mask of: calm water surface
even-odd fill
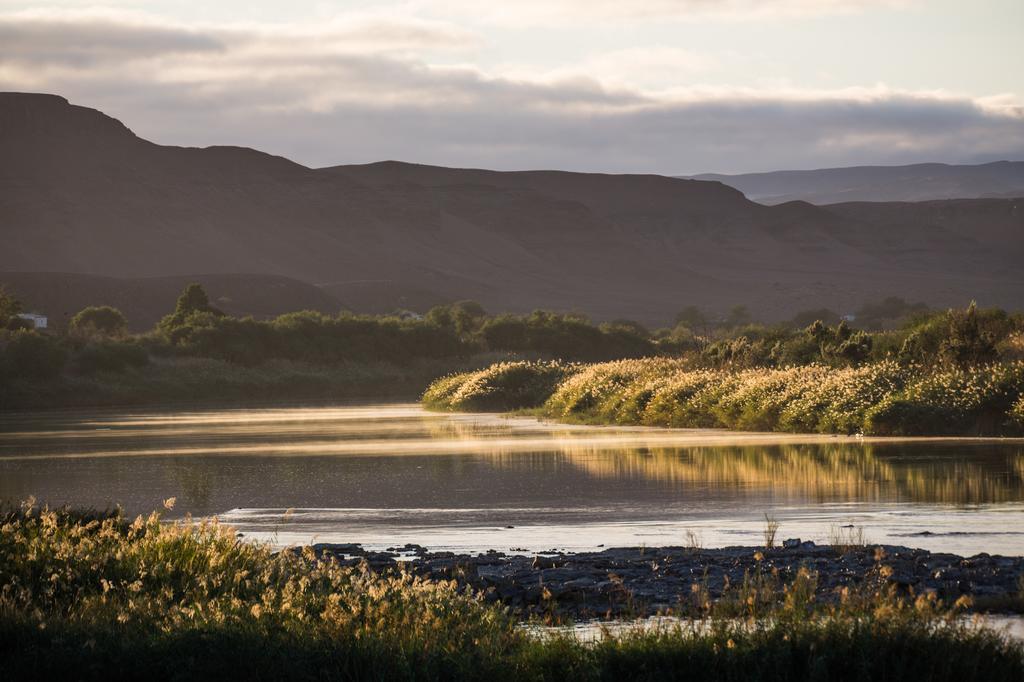
[[[691,530],[708,546],[760,543],[765,513],[781,521],[780,536],[825,541],[835,526],[862,526],[869,540],[964,553],[1024,554],[1024,441],[921,440],[892,441],[693,430],[567,426],[491,415],[441,415],[424,412],[416,405],[183,412],[72,412],[0,416],[0,500],[19,501],[31,495],[48,504],[106,507],[120,502],[131,514],[159,508],[164,498],[177,497],[174,515],[218,516],[249,536],[284,544],[318,541],[360,542],[373,548],[415,543],[435,549],[580,550],[603,546],[681,544]]]

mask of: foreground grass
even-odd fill
[[[1024,433],[1024,362],[985,365],[960,369],[934,370],[888,361],[848,368],[809,365],[785,368],[725,369],[693,369],[683,360],[652,358],[581,365],[529,362],[500,363],[481,370],[449,376],[435,381],[422,396],[428,408],[447,410],[533,409],[533,413],[566,421],[584,423],[832,433],[862,433],[872,435],[1018,435]]]
[[[744,680],[1019,680],[1024,674],[1024,650],[995,632],[963,624],[930,600],[905,601],[889,593],[866,594],[827,608],[813,602],[813,592],[798,580],[769,600],[751,594],[751,605],[777,604],[760,619],[744,619],[733,604],[727,615],[708,614],[699,624],[606,637],[588,644],[566,636],[535,637],[517,625],[507,612],[445,582],[427,582],[405,575],[381,576],[318,559],[309,551],[274,554],[266,547],[237,540],[232,530],[213,523],[164,525],[156,514],[130,522],[116,515],[85,515],[25,508],[6,512],[0,520],[0,658],[5,680],[62,678],[184,680],[222,679],[611,680],[629,679]]]

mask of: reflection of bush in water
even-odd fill
[[[824,446],[803,444],[765,447],[650,448],[613,451],[563,446],[560,451],[566,460],[595,476],[613,478],[627,477],[687,484],[719,485],[725,487],[761,487],[800,496],[809,496],[819,500],[907,500],[919,502],[969,504],[1014,501],[1024,499],[1024,454],[1020,451],[1008,456],[1009,476],[995,476],[985,466],[960,458],[920,463],[883,456],[874,446]]]

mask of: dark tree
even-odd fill
[[[202,286],[197,283],[188,284],[177,300],[175,310],[172,314],[164,317],[159,324],[159,328],[165,331],[171,331],[185,324],[189,317],[198,313],[207,313],[217,317],[223,317],[224,313],[210,304],[208,296]]]
[[[76,335],[89,336],[100,336],[113,337],[122,336],[127,333],[127,319],[118,309],[108,306],[90,306],[77,313],[71,320],[69,324],[69,331]]]
[[[20,302],[6,291],[7,290],[0,285],[0,329],[7,328],[21,328],[20,318],[17,317],[23,310]]]
[[[965,311],[950,309],[947,314],[948,330],[947,337],[940,343],[939,356],[943,363],[952,366],[963,367],[991,362],[998,357],[993,334],[982,329],[976,304],[973,300]]]

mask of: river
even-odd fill
[[[161,508],[163,499],[177,498],[170,516],[218,517],[249,537],[283,545],[314,541],[357,542],[374,549],[416,543],[434,550],[587,550],[605,546],[701,544],[706,547],[762,544],[766,516],[779,522],[778,539],[794,537],[824,542],[841,527],[861,528],[869,541],[960,553],[1024,554],[1024,440],[874,439],[704,430],[568,426],[521,417],[428,413],[413,403],[325,407],[188,411],[68,411],[0,416],[0,498],[14,503],[32,496],[46,504],[100,507],[122,504],[131,515]]]

